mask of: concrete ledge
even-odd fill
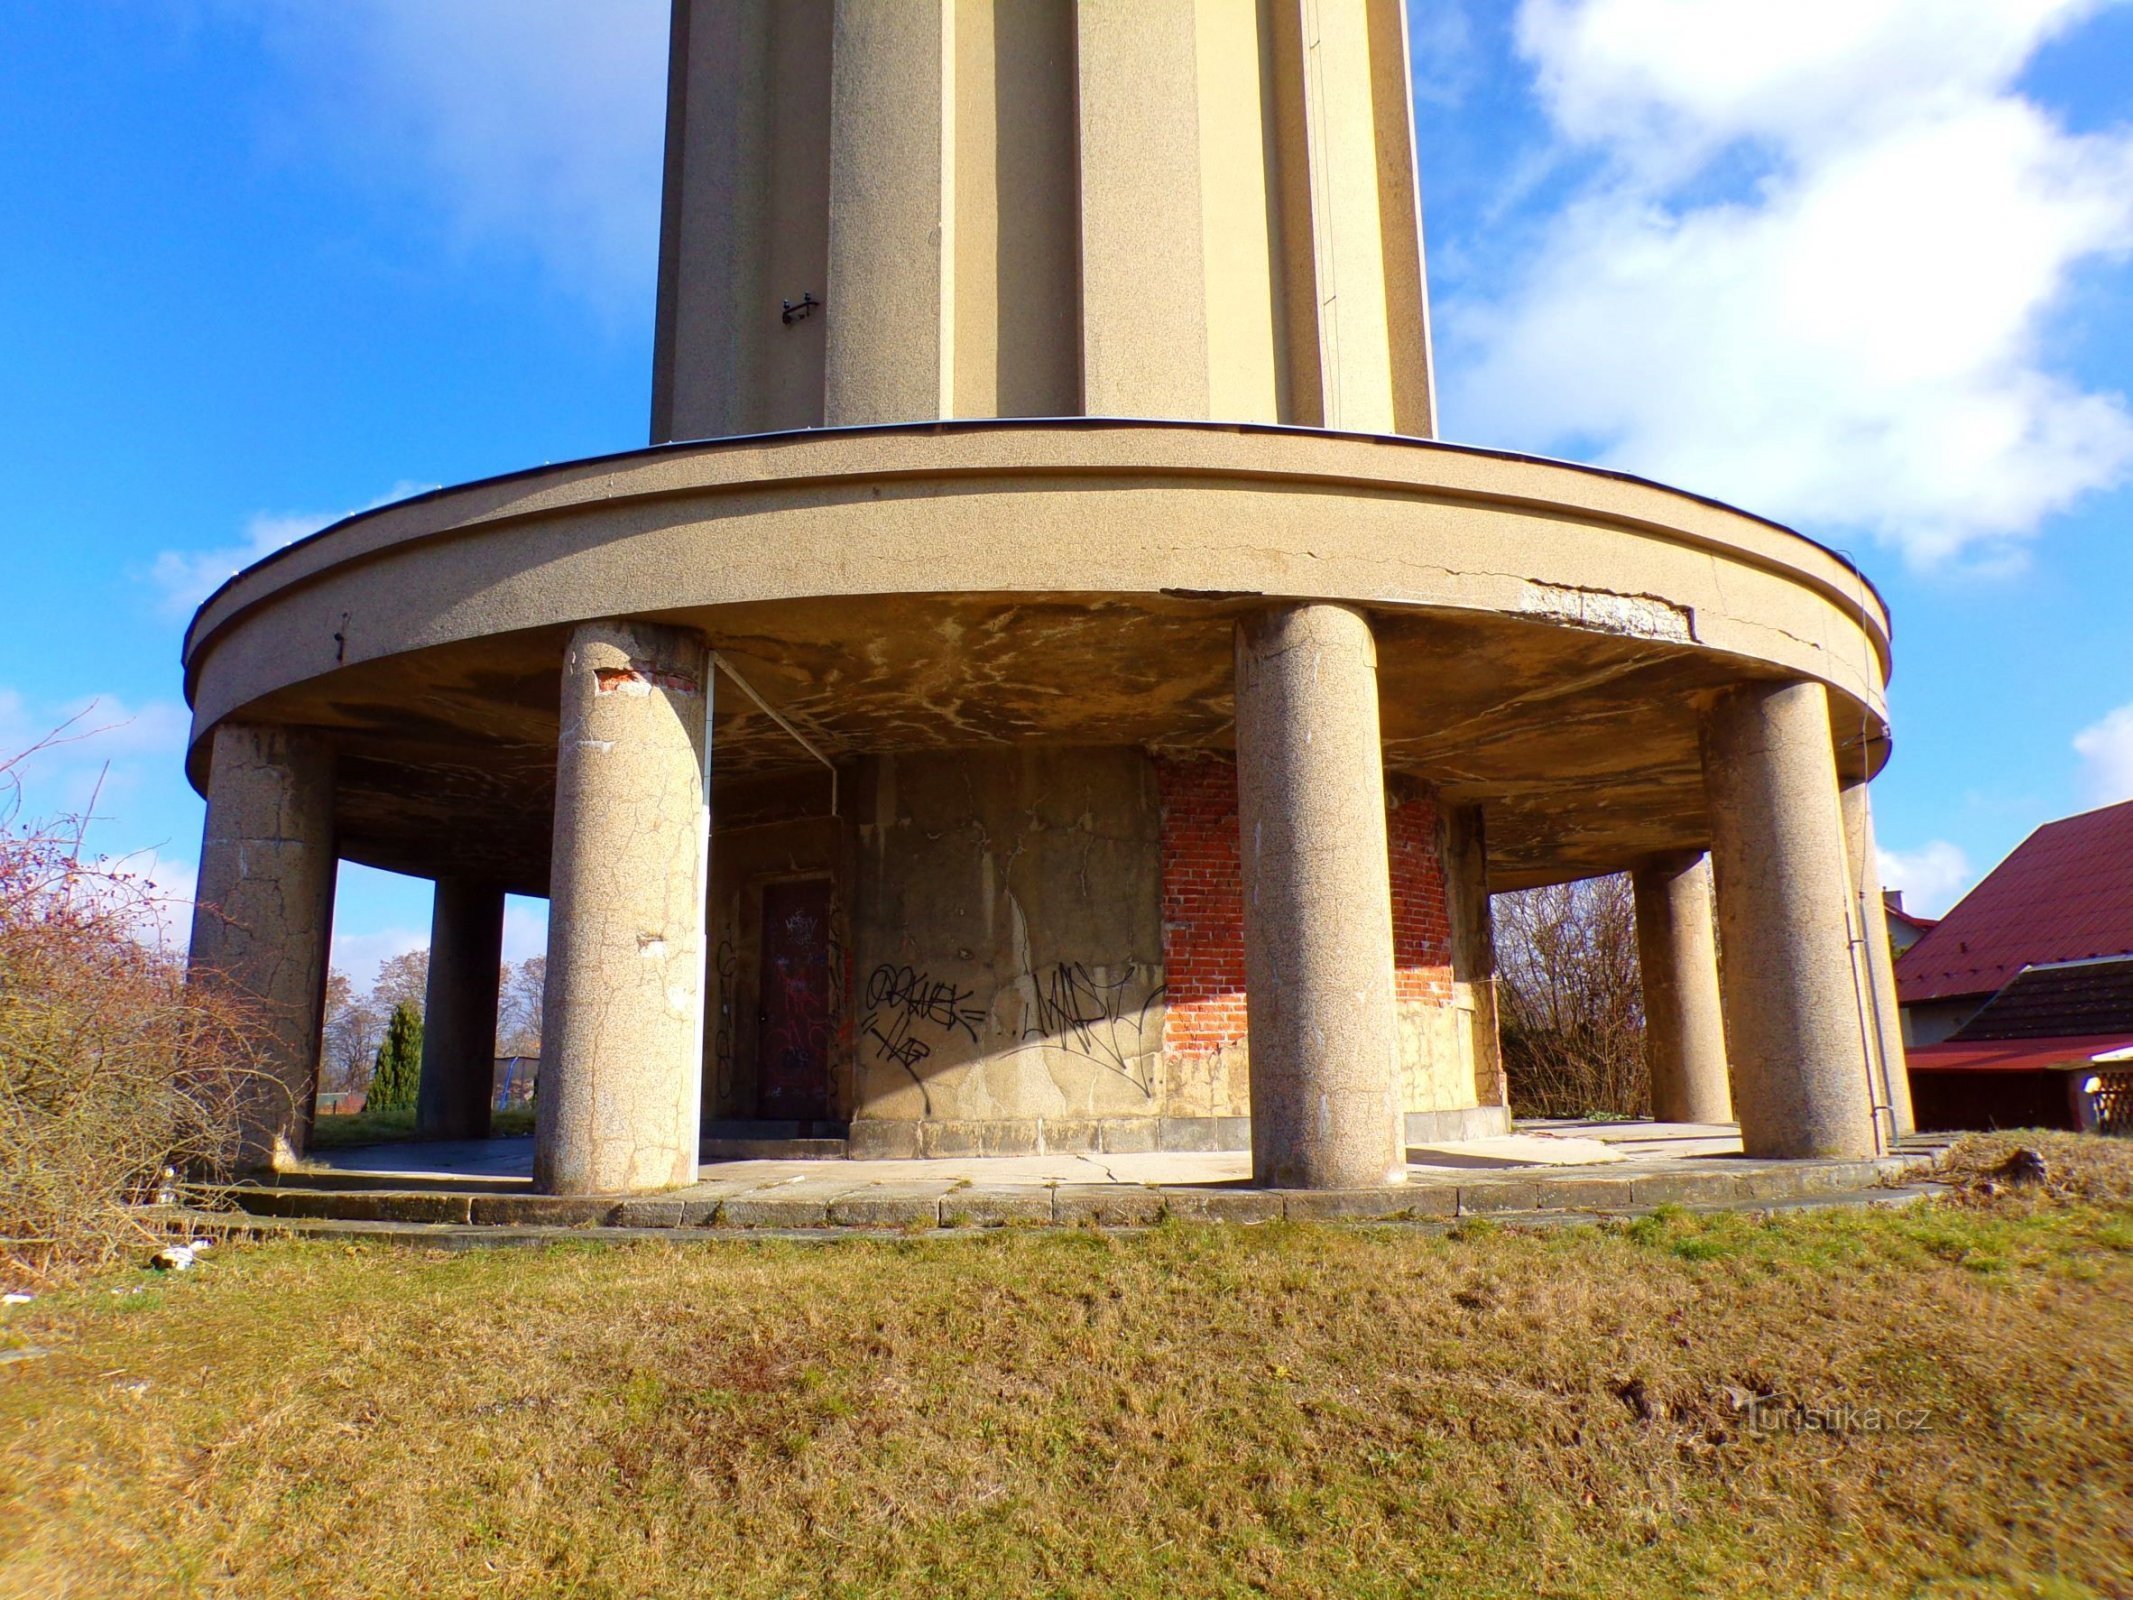
[[[1126,1185],[1062,1185],[1053,1190],[1053,1221],[1062,1224],[1090,1224],[1109,1227],[1149,1225],[1162,1219],[1165,1209],[1164,1190]]]
[[[774,1193],[762,1196],[746,1195],[728,1198],[719,1202],[708,1225],[716,1227],[820,1227],[829,1225],[828,1197],[812,1199],[797,1195],[778,1195]]]
[[[940,1121],[861,1119],[853,1122],[844,1145],[851,1159],[945,1159],[1010,1155],[1245,1151],[1251,1148],[1250,1118],[1242,1116],[1083,1119],[1042,1118],[1013,1121]],[[1437,1145],[1510,1133],[1512,1120],[1505,1106],[1480,1107],[1405,1113],[1404,1136],[1410,1146]],[[766,1148],[759,1153],[768,1156],[787,1152]]]
[[[888,1185],[859,1189],[829,1201],[826,1218],[832,1226],[875,1227],[939,1226],[941,1218],[941,1206],[947,1184],[911,1186]]]
[[[1042,1186],[995,1186],[975,1185],[960,1189],[952,1189],[938,1202],[942,1225],[949,1227],[995,1227],[1009,1225],[1049,1225],[1053,1220],[1052,1190]]]
[[[913,1229],[998,1227],[1007,1225],[1141,1227],[1169,1218],[1219,1222],[1415,1220],[1483,1215],[1514,1219],[1635,1214],[1670,1205],[1704,1208],[1782,1206],[1833,1196],[1854,1198],[1911,1179],[1934,1159],[1928,1151],[1866,1160],[1766,1161],[1721,1157],[1600,1167],[1519,1168],[1472,1175],[1426,1174],[1403,1185],[1344,1191],[1275,1191],[1224,1182],[1179,1184],[926,1181],[855,1182],[849,1166],[764,1185],[758,1180],[709,1183],[663,1195],[589,1197],[338,1188],[246,1187],[216,1193],[253,1218],[409,1227],[532,1228],[627,1233],[703,1230]]]
[[[1411,1184],[1393,1187],[1358,1190],[1284,1191],[1281,1196],[1286,1219],[1297,1221],[1338,1220],[1397,1220],[1457,1214],[1460,1190],[1451,1184]]]
[[[861,1119],[853,1121],[844,1145],[853,1160],[940,1159],[1051,1154],[1139,1154],[1159,1152],[1192,1153],[1250,1150],[1249,1117],[1139,1117],[1096,1119],[1037,1118],[1007,1121],[960,1121]],[[1437,1139],[1476,1136],[1439,1133]],[[1458,1116],[1464,1113],[1431,1113],[1435,1116]]]
[[[1278,1192],[1245,1187],[1224,1189],[1170,1189],[1162,1191],[1165,1215],[1183,1221],[1219,1222],[1245,1224],[1281,1220],[1285,1214],[1285,1197]]]
[[[1534,1181],[1511,1180],[1491,1180],[1460,1185],[1457,1192],[1458,1212],[1461,1216],[1530,1211],[1541,1209],[1566,1209],[1552,1200],[1543,1202],[1543,1192],[1553,1196],[1554,1190]]]
[[[1480,1106],[1467,1108],[1404,1113],[1404,1135],[1408,1146],[1424,1146],[1509,1134],[1512,1124],[1508,1108],[1503,1106]]]
[[[824,1242],[883,1236],[883,1228],[758,1226],[729,1228],[695,1225],[676,1227],[606,1226],[583,1228],[528,1224],[478,1225],[264,1215],[172,1208],[168,1218],[194,1234],[259,1240],[298,1237],[458,1251],[496,1247],[532,1246],[557,1242],[646,1243],[785,1241]],[[1843,1208],[1901,1208],[1946,1192],[1946,1187],[1926,1181],[1811,1194],[1755,1205],[1697,1205],[1685,1209],[1706,1214],[1737,1208],[1781,1213]],[[1459,1219],[1446,1214],[1387,1214],[1290,1220],[1404,1228],[1441,1234],[1455,1230]],[[1587,1225],[1607,1219],[1583,1211],[1559,1209],[1501,1213],[1502,1221],[1524,1229]],[[943,1203],[943,1227],[908,1227],[902,1231],[936,1239],[970,1238],[982,1227]],[[1184,1221],[1269,1221],[1273,1216],[1186,1219],[1173,1209],[1169,1214]],[[1044,1225],[1049,1226],[1049,1191],[1037,1190],[1044,1201]],[[1649,1208],[1632,1207],[1616,1216],[1649,1214]],[[1013,1219],[1035,1225],[1037,1217]]]

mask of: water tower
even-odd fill
[[[278,1080],[255,1107],[253,1158],[288,1160],[308,1131],[335,864],[342,858],[436,880],[423,1123],[463,1135],[485,1128],[503,894],[551,900],[535,1177],[555,1193],[626,1192],[691,1181],[701,1137],[842,1137],[853,1157],[1250,1148],[1260,1183],[1337,1189],[1399,1180],[1407,1144],[1503,1130],[1489,893],[1633,869],[1660,1116],[1738,1122],[1751,1155],[1871,1154],[1909,1123],[1864,785],[1886,758],[1887,613],[1847,560],[1753,514],[1625,475],[1436,441],[1404,12],[1398,0],[676,0],[650,447],[428,493],[345,521],[246,570],[203,605],[185,640],[193,780],[210,802],[193,960],[274,1007]]]

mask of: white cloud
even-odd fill
[[[196,551],[165,550],[158,553],[148,571],[148,580],[161,591],[161,607],[169,615],[188,615],[225,581],[251,564],[337,520],[333,514],[259,513],[249,517],[240,543]]]
[[[1877,847],[1876,853],[1884,888],[1903,891],[1906,909],[1914,914],[1931,917],[1941,915],[1971,887],[1975,875],[1964,850],[1948,841],[1934,840],[1914,851],[1896,851]]]
[[[332,969],[346,973],[358,990],[367,990],[375,984],[380,965],[389,958],[428,947],[430,930],[391,926],[360,933],[347,931],[337,923],[331,936],[330,963]]]
[[[2114,709],[2073,737],[2072,746],[2082,763],[2079,786],[2086,804],[2096,807],[2133,799],[2133,702]]]
[[[2009,87],[2037,44],[2097,8],[2091,0],[1689,0],[1525,0],[1519,37],[1564,145],[1598,159],[1503,294],[1448,309],[1450,417],[1462,436],[1600,458],[1821,531],[1859,529],[1895,545],[1916,562],[2007,559],[2049,516],[2133,471],[2133,416],[2121,395],[2087,392],[2042,365],[2041,338],[2077,267],[2133,250],[2133,133],[2074,137]]]
[[[235,573],[347,516],[378,508],[436,486],[403,480],[363,506],[337,512],[257,512],[247,519],[240,542],[204,550],[166,550],[159,552],[144,574],[148,582],[161,591],[160,608],[169,616],[188,616]]]
[[[296,104],[289,114],[306,144],[322,141],[364,180],[418,193],[440,205],[462,246],[502,241],[532,247],[562,282],[610,306],[641,297],[655,270],[664,127],[668,0],[334,0],[279,0],[264,26],[269,45],[293,70]]]

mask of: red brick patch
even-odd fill
[[[1245,1039],[1247,1026],[1235,764],[1227,754],[1208,752],[1158,755],[1156,769],[1162,818],[1161,881],[1164,956],[1167,982],[1164,1047],[1167,1054],[1210,1054]],[[1450,924],[1437,841],[1438,812],[1430,796],[1417,795],[1396,802],[1388,812],[1397,1001],[1442,1005],[1452,999]]]

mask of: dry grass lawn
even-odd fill
[[[2054,1181],[1893,1212],[1656,1217],[1625,1225],[1522,1231],[1167,1226],[1136,1235],[1000,1232],[973,1238],[562,1247],[449,1255],[311,1243],[228,1249],[188,1276],[110,1280],[10,1311],[0,1343],[47,1351],[0,1367],[0,1591],[13,1595],[1637,1595],[2128,1595],[2133,1584],[2133,1149],[2039,1135]],[[2002,1153],[1987,1143],[1960,1158],[1974,1177]]]

